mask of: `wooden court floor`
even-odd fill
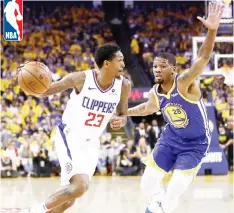
[[[146,201],[140,194],[139,187],[140,177],[93,177],[89,191],[84,197],[77,201],[75,205],[71,209],[67,210],[67,213],[144,213]],[[196,178],[193,184],[182,197],[179,205],[175,212],[176,213],[230,213],[234,212],[233,201],[233,174],[229,174],[228,176],[200,176]],[[27,208],[43,200],[59,187],[59,178],[44,178],[40,179],[28,178],[20,178],[18,179],[2,179],[1,182],[1,198],[0,196],[1,213],[6,212],[11,213],[18,212],[23,208]]]

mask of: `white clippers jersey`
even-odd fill
[[[94,70],[85,71],[86,77],[83,87],[80,93],[76,94],[75,90],[71,93],[70,98],[64,111],[62,118],[62,122],[67,125],[71,129],[77,132],[78,135],[83,138],[86,137],[94,138],[100,136],[106,127],[110,119],[113,115],[120,100],[123,77],[113,80],[112,84],[107,90],[102,90],[98,85],[95,72]]]

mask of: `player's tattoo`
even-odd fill
[[[74,80],[73,78],[73,83],[78,90],[80,91],[82,88],[84,84],[86,77],[86,76],[84,72],[81,72],[79,76],[75,76]]]
[[[144,104],[141,104],[135,107],[129,109],[128,112],[128,116],[142,116],[147,115],[149,114],[145,111],[146,107],[146,103],[142,103]]]
[[[189,76],[188,70],[187,70],[181,74],[181,80],[186,80]]]
[[[58,200],[58,198],[61,199],[60,197],[62,196],[62,197],[66,199],[66,198],[71,196],[72,194],[72,192],[70,188],[67,188],[60,190],[55,193],[49,197],[49,202],[53,202]]]
[[[198,53],[198,57],[202,57],[208,60],[210,59],[214,46],[216,34],[216,31],[213,31],[209,30],[208,32],[205,40],[201,46]]]
[[[70,188],[66,188],[62,190],[61,193],[63,195],[67,196],[71,196],[72,194],[72,190]]]
[[[86,76],[84,72],[78,72],[76,73],[72,73],[68,74],[63,78],[59,81],[53,82],[50,87],[45,93],[39,95],[37,96],[41,98],[45,97],[61,92],[62,92],[70,88],[74,88],[75,87],[79,91],[82,89]]]
[[[209,31],[207,35],[205,40],[199,50],[198,57],[198,58],[191,67],[180,74],[179,78],[180,84],[181,82],[183,86],[182,86],[185,90],[186,85],[189,86],[190,86],[192,82],[198,78],[202,73],[207,63],[209,62],[214,46],[216,34],[217,33],[213,31]]]

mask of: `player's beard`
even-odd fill
[[[162,79],[157,79],[159,80],[155,79],[155,83],[157,84],[161,84],[160,85],[164,83],[164,79],[160,78]]]

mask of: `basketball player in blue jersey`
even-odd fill
[[[202,99],[198,82],[195,81],[202,73],[211,56],[215,41],[217,30],[219,26],[224,7],[220,3],[210,4],[208,17],[205,21],[201,16],[197,18],[209,29],[205,40],[199,50],[198,57],[191,67],[180,74],[176,74],[176,59],[171,53],[161,53],[154,59],[153,66],[153,70],[156,84],[149,92],[149,97],[148,102],[139,105],[128,110],[128,116],[143,116],[151,114],[159,110],[161,110],[167,123],[153,151],[151,156],[146,163],[147,166],[144,172],[141,182],[141,191],[148,196],[150,201],[145,213],[171,213],[176,208],[180,196],[192,182],[200,167],[202,159],[205,157],[210,143],[210,134],[206,109]],[[163,177],[171,170],[173,170],[173,174],[166,191],[164,191],[160,188]]]
[[[100,144],[98,139],[110,120],[111,126],[114,130],[119,129],[126,124],[128,105],[128,99],[131,88],[130,82],[121,75],[124,67],[124,58],[119,47],[115,44],[105,44],[99,47],[95,55],[95,60],[100,70],[89,70],[82,72],[71,73],[67,75],[59,81],[53,83],[47,91],[38,97],[44,97],[58,93],[73,87],[73,91],[62,116],[62,121],[58,126],[56,133],[56,137],[55,141],[56,149],[61,168],[61,184],[63,187],[46,199],[42,204],[23,212],[40,213],[62,213],[67,209],[72,206],[75,200],[83,195],[88,189],[91,178],[95,170],[98,161]]]

